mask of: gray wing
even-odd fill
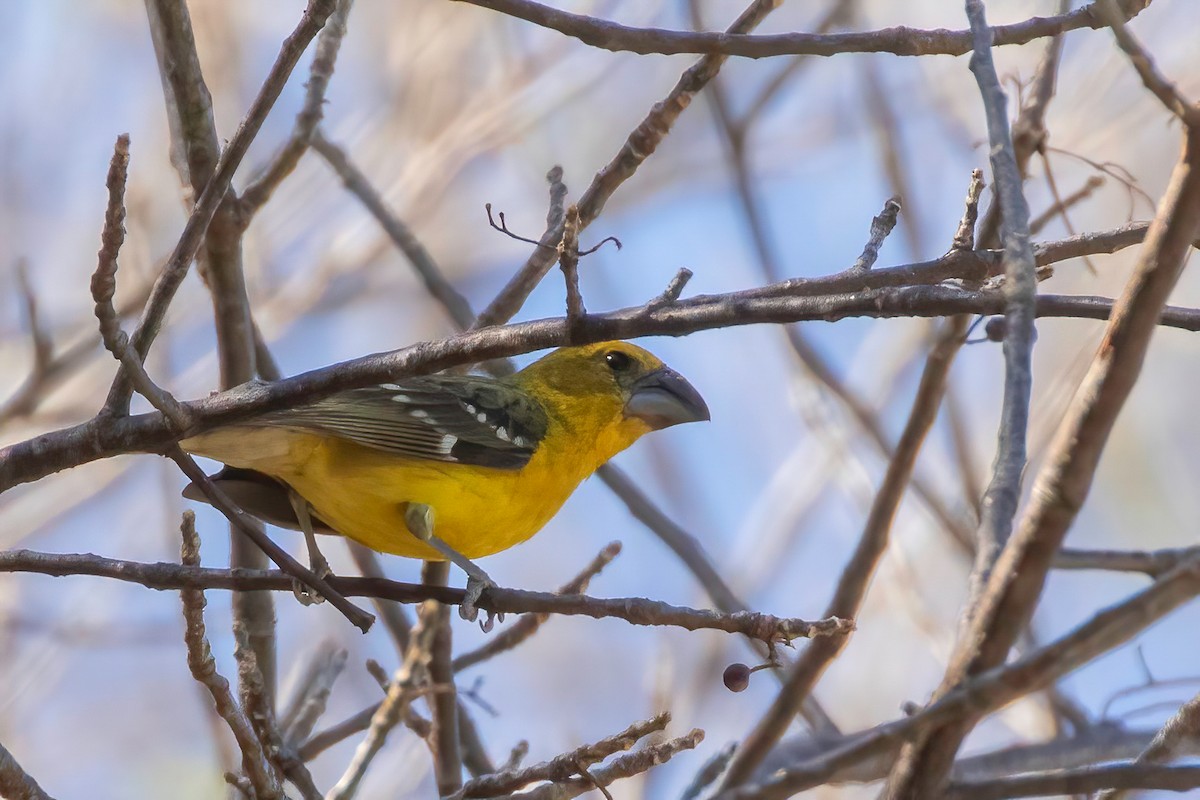
[[[345,391],[309,405],[272,413],[254,420],[253,424],[275,425],[335,436],[375,449],[406,457],[515,470],[529,462],[546,432],[548,420],[542,405],[519,388],[490,379],[466,376],[433,376]]]

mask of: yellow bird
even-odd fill
[[[529,539],[550,520],[585,477],[650,431],[709,418],[708,407],[693,386],[646,350],[624,341],[558,349],[513,375],[499,379],[471,376],[433,375],[340,392],[315,403],[275,412],[182,440],[183,450],[227,464],[213,479],[247,512],[274,525],[306,531],[315,568],[323,567],[312,532],[342,534],[374,550],[428,560],[453,560],[479,582],[488,577],[466,559],[494,554]],[[191,499],[206,500],[198,488],[190,485],[183,494]]]

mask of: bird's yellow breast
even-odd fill
[[[607,459],[637,438],[644,430],[619,426],[589,432],[586,439],[552,430],[524,468],[502,469],[403,457],[359,445],[346,440],[278,427],[235,426],[206,434],[185,443],[190,451],[216,458],[232,466],[258,470],[282,480],[308,501],[317,516],[341,533],[374,550],[415,558],[441,560],[442,556],[411,534],[403,518],[408,503],[422,503],[434,509],[434,534],[468,558],[478,558],[507,549],[530,538],[552,518],[580,483]]]

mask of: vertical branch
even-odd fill
[[[991,58],[992,32],[985,21],[983,0],[967,0],[967,11],[976,44],[970,63],[983,99],[991,150],[990,161],[1000,209],[1005,278],[1004,287],[1007,334],[1004,341],[1005,377],[997,450],[991,480],[982,499],[974,581],[985,581],[999,550],[1009,538],[1020,497],[1022,475],[1026,460],[1026,441],[1032,385],[1032,353],[1034,333],[1034,308],[1037,288],[1036,269],[1028,232],[1029,212],[1022,190],[1022,176],[1015,154],[1006,111],[1007,101]]]
[[[566,293],[566,314],[571,327],[577,327],[585,321],[586,311],[579,285],[579,262],[580,258],[578,237],[580,224],[578,207],[573,204],[567,209],[563,229],[563,235],[558,247],[558,258],[564,277]]]
[[[429,681],[434,692],[429,700],[433,728],[430,741],[434,756],[436,780],[440,797],[445,797],[457,791],[462,786],[462,763],[458,727],[458,703],[454,677],[450,615],[450,607],[435,601],[426,601],[421,607],[422,624],[433,629],[429,655]],[[449,562],[425,562],[421,581],[427,586],[441,586],[446,584],[449,571]]]
[[[182,176],[198,199],[213,178],[221,149],[213,115],[211,97],[201,70],[187,5],[183,0],[145,0],[173,136],[172,147],[177,163],[187,168]],[[241,261],[241,227],[235,218],[236,197],[231,189],[226,189],[204,236],[202,253],[202,274],[211,291],[215,317],[221,389],[229,388],[254,377],[254,352],[250,330],[250,317]],[[275,612],[270,592],[233,594],[234,621],[245,631],[256,658],[268,696],[273,696],[276,680]],[[265,554],[230,526],[231,566],[255,569],[265,569],[269,563]]]
[[[261,800],[284,798],[279,781],[245,712],[238,704],[231,691],[228,681],[218,672],[206,635],[203,613],[206,601],[203,591],[198,589],[185,589],[180,592],[186,626],[185,636],[188,666],[194,678],[209,691],[217,712],[229,727],[242,753],[246,776],[254,790],[255,796]],[[200,563],[199,549],[200,542],[194,526],[194,514],[189,511],[184,513],[181,528],[182,537],[181,556],[183,565],[196,566]]]

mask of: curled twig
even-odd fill
[[[977,168],[972,173],[965,202],[964,213],[952,241],[951,250],[975,250],[975,228],[978,220],[979,202],[983,189],[985,185],[982,170]]]
[[[901,207],[899,196],[893,196],[886,201],[880,214],[872,219],[869,239],[860,256],[852,266],[851,271],[863,272],[870,271],[877,259],[883,242],[895,227]]]

